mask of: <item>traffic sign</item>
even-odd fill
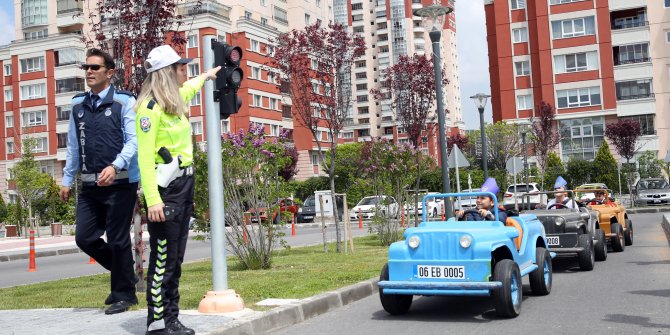
[[[457,145],[454,145],[448,158],[448,163],[450,168],[457,168],[468,167],[471,165],[470,164],[467,159],[463,153],[458,147]]]
[[[523,170],[523,162],[522,158],[518,157],[511,157],[506,163],[506,169],[509,173],[514,175]]]

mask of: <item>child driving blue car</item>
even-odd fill
[[[454,212],[458,221],[495,221],[494,206],[494,200],[489,196],[479,195],[481,196],[477,196],[476,203],[477,208],[468,210],[458,210]],[[499,193],[499,188],[495,179],[491,177],[484,182],[481,188],[481,192],[489,192],[495,194]],[[498,220],[503,223],[505,223],[507,219],[507,214],[502,206],[499,206],[498,211]]]

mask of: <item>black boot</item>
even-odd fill
[[[166,330],[167,330],[166,334],[177,335],[194,335],[195,331],[192,329],[185,326],[177,319],[168,324]]]

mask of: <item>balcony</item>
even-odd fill
[[[616,30],[612,30],[612,44],[616,46],[619,45],[628,45],[633,44],[648,43],[650,40],[650,34],[648,26],[642,26],[634,28]]]
[[[617,102],[646,99],[654,99],[656,94],[652,93],[641,93],[643,94],[625,95],[617,95]]]
[[[613,11],[644,7],[646,8],[646,0],[609,0],[609,7],[610,11]]]
[[[196,17],[203,14],[207,14],[224,19],[228,21],[230,20],[230,7],[223,5],[219,4],[215,1],[211,0],[206,0],[201,3],[198,1],[189,1],[181,7],[178,11],[179,14],[183,16],[194,16]]]
[[[83,2],[74,0],[58,0],[57,5],[57,26],[60,28],[65,28],[84,24],[85,20],[83,16]]]
[[[614,66],[625,65],[642,63],[646,63],[651,62],[651,58],[649,57],[643,57],[639,58],[629,59],[622,60],[614,58]]]

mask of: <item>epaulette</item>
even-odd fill
[[[115,93],[117,94],[121,94],[129,96],[133,98],[136,98],[135,94],[131,93],[133,92],[122,90],[116,90]]]
[[[155,104],[155,102],[152,98],[147,105],[147,108],[151,110],[152,110]]]
[[[80,93],[74,96],[73,99],[81,97],[85,97],[88,93],[89,92],[84,92]]]

